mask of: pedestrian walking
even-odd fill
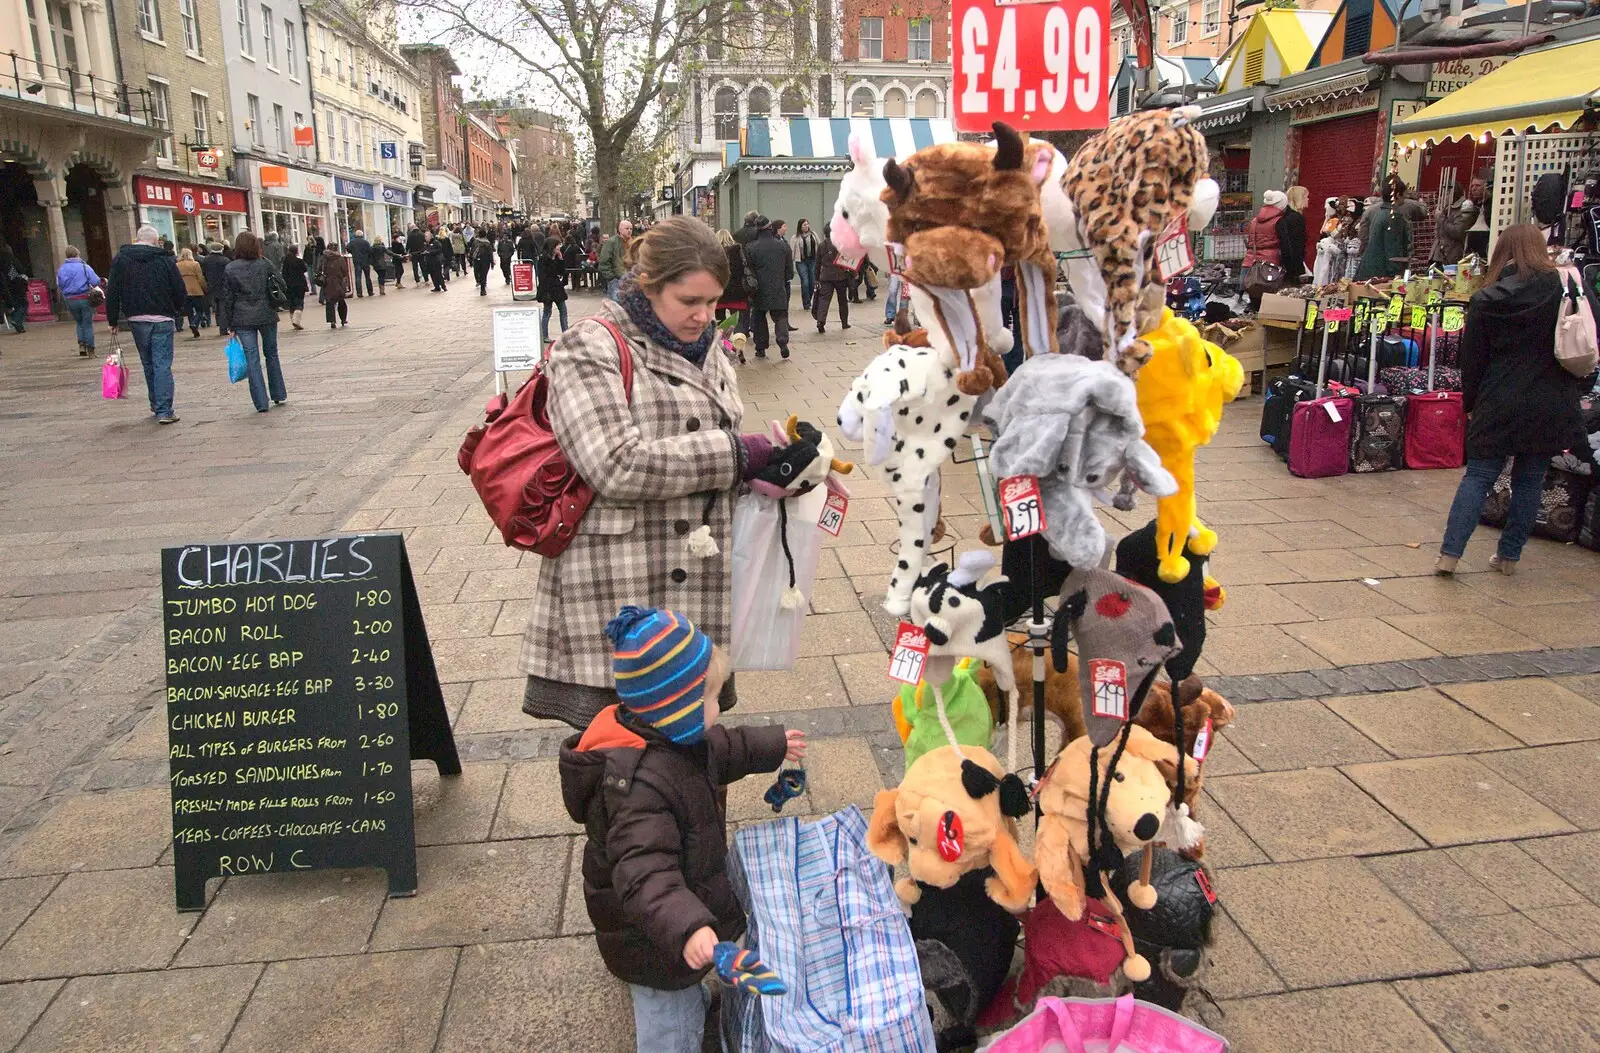
[[[318,293],[318,302],[322,304],[325,300],[321,279],[323,261],[328,251],[328,242],[320,235],[315,238],[315,263],[308,262]],[[335,241],[334,248],[338,246]]]
[[[588,259],[578,231],[575,227],[568,230],[566,237],[560,249],[565,267],[570,288],[584,287],[591,282],[594,273],[593,266]]]
[[[499,262],[505,285],[510,285],[512,281],[511,265],[516,251],[515,243],[508,229],[500,232],[496,247]]]
[[[195,259],[194,254],[188,247],[178,253],[177,267],[183,278],[187,295],[187,316],[193,339],[199,339],[201,322],[208,288],[201,263]]]
[[[325,307],[325,318],[331,329],[348,325],[348,310],[347,301],[353,281],[349,258],[341,253],[336,243],[327,248],[319,264],[317,277]]]
[[[819,333],[825,333],[830,300],[837,295],[839,306],[839,316],[841,329],[849,330],[847,292],[852,271],[839,263],[839,251],[831,240],[831,235],[825,227],[818,253],[818,278],[813,300],[813,315]]]
[[[221,293],[226,267],[230,261],[223,251],[220,243],[212,242],[206,255],[198,261],[202,267],[203,275],[219,336],[226,336],[229,331],[226,309],[221,299]]]
[[[1304,186],[1290,186],[1285,194],[1286,207],[1277,224],[1276,230],[1281,264],[1284,270],[1286,283],[1291,286],[1300,285],[1306,273],[1307,229],[1304,212],[1309,202],[1309,192]]]
[[[536,263],[538,258],[543,238],[534,228],[525,229],[516,243],[517,261],[527,263]]]
[[[428,275],[431,280],[433,292],[442,292],[447,290],[450,250],[447,239],[443,236],[430,231],[423,251]]]
[[[370,260],[372,268],[377,278],[379,296],[386,296],[386,286],[390,272],[389,250],[386,244],[380,238],[372,241],[370,251]]]
[[[553,308],[558,310],[560,326],[563,333],[568,329],[568,322],[566,282],[568,269],[555,239],[546,239],[535,267],[537,279],[536,300],[543,305],[541,320],[541,348],[549,344],[548,328]]]
[[[424,256],[427,240],[424,234],[416,224],[412,224],[406,236],[405,249],[407,257],[411,260],[414,284],[421,286],[424,279],[424,268],[426,263]]]
[[[716,320],[720,324],[731,310],[737,317],[733,328],[734,332],[746,333],[750,331],[749,309],[753,276],[747,266],[747,261],[743,249],[728,230],[722,229],[717,232],[716,237],[725,254],[729,271],[729,278],[717,305]]]
[[[480,235],[474,238],[469,247],[469,253],[471,257],[474,277],[480,292],[480,296],[486,296],[488,275],[494,264],[495,252],[494,245],[488,237]]]
[[[732,233],[732,237],[737,244],[743,247],[756,239],[763,225],[761,214],[757,211],[753,210],[746,213],[740,228]]]
[[[402,282],[407,256],[404,237],[399,229],[395,228],[392,232],[392,236],[389,245],[389,260],[392,270],[392,275],[397,291],[403,287]]]
[[[293,328],[297,330],[304,330],[301,320],[306,295],[309,290],[308,268],[300,256],[298,247],[291,244],[287,246],[281,272],[288,300],[288,308]]]
[[[357,298],[372,295],[371,257],[372,247],[366,238],[363,230],[357,230],[349,242],[346,249],[353,276],[354,291]]]
[[[759,236],[745,245],[744,251],[755,274],[755,286],[751,301],[751,314],[754,330],[756,358],[766,358],[766,349],[775,337],[782,359],[790,358],[788,310],[790,294],[788,280],[793,268],[793,258],[787,241],[781,236],[778,222],[761,223]],[[772,329],[769,334],[769,317]]]
[[[101,279],[87,263],[82,260],[76,247],[69,245],[64,251],[64,260],[57,273],[57,288],[75,322],[79,356],[86,357],[92,356],[95,350],[94,316],[97,304],[104,301]]]
[[[600,252],[598,262],[598,275],[608,299],[616,301],[621,279],[627,268],[625,257],[627,246],[633,235],[633,227],[631,222],[625,219],[618,222],[617,233],[607,240]]]
[[[811,309],[816,277],[816,258],[820,240],[812,230],[808,219],[802,218],[797,223],[796,233],[790,243],[795,263],[795,272],[800,281],[802,306],[807,312]]]
[[[261,240],[261,255],[276,269],[280,270],[285,253],[284,246],[279,234],[275,231],[268,231]]]
[[[1540,507],[1544,477],[1552,457],[1567,449],[1590,455],[1579,399],[1586,382],[1567,373],[1554,354],[1555,327],[1563,292],[1562,281],[1546,250],[1546,235],[1534,224],[1517,224],[1500,232],[1488,268],[1485,287],[1470,300],[1461,347],[1462,405],[1468,416],[1465,451],[1467,467],[1450,509],[1435,570],[1446,575],[1454,571],[1479,520],[1485,500],[1508,459],[1512,457],[1510,509],[1489,567],[1508,575],[1514,573]]]
[[[19,335],[27,330],[25,324],[28,305],[28,295],[27,290],[28,276],[18,268],[14,251],[4,242],[0,240],[0,289],[4,294],[4,312],[7,325]]]
[[[226,268],[222,297],[228,303],[234,334],[244,349],[250,397],[258,414],[269,412],[268,399],[280,406],[286,403],[287,395],[278,355],[278,309],[291,303],[280,270],[262,255],[262,242],[251,231],[242,231],[234,241],[234,260]],[[335,247],[324,262],[340,258]],[[265,381],[263,377],[263,358],[265,362]]]
[[[112,333],[125,326],[131,331],[144,372],[151,412],[161,425],[176,423],[179,419],[174,410],[175,389],[172,372],[175,319],[182,314],[188,296],[175,259],[161,250],[159,232],[149,224],[138,227],[135,243],[121,248],[113,261],[106,287],[107,318]]]
[[[467,241],[457,225],[450,233],[448,242],[451,252],[451,261],[454,272],[459,275],[465,275],[467,263]]]

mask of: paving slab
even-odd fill
[[[265,874],[230,878],[225,881],[176,959],[178,967],[355,954],[364,950],[387,892],[387,877],[381,870],[321,870],[302,873]]]
[[[278,962],[267,966],[227,1045],[228,1053],[278,1053],[289,1049],[309,1053],[426,1053],[433,1050],[459,952],[454,947],[427,950]]]
[[[567,866],[568,881],[564,899],[560,933],[564,936],[593,934],[594,928],[589,917],[583,890],[582,863],[586,840],[583,836],[570,839],[569,860]]]
[[[0,1049],[13,1050],[47,1008],[67,981],[57,979],[0,984]]]
[[[889,703],[896,696],[898,684],[887,678],[889,656],[887,650],[880,649],[855,653],[837,654],[833,657],[842,684],[853,705],[880,705]]]
[[[1228,730],[1228,740],[1259,769],[1264,771],[1302,768],[1387,759],[1389,754],[1315,699],[1254,704],[1237,710],[1234,724]]]
[[[1388,984],[1365,984],[1226,1001],[1224,1031],[1233,1048],[1243,1053],[1304,1053],[1313,1049],[1320,1053],[1371,1053],[1378,1050],[1406,1051],[1410,1053],[1448,1053],[1448,1049]]]
[[[1401,692],[1384,692],[1324,699],[1322,703],[1391,754],[1401,758],[1472,752],[1515,747],[1518,741],[1494,725],[1432,688],[1420,688]]]
[[[1262,585],[1227,585],[1226,600],[1221,608],[1207,613],[1208,625],[1216,626],[1277,625],[1297,621],[1312,620],[1315,616],[1302,608],[1280,592],[1280,586]]]
[[[370,943],[374,951],[526,939],[555,935],[560,913],[560,898],[565,885],[566,841],[546,838],[532,840],[450,845],[418,848],[419,894],[414,897],[386,900]]]
[[[1219,873],[1219,893],[1229,913],[1290,989],[1344,984],[1464,969],[1467,962],[1355,859],[1326,859],[1228,870]]]
[[[629,1053],[636,1048],[631,1004],[626,987],[606,972],[592,937],[581,937],[464,947],[437,1047],[438,1053],[564,1053],[574,1048],[575,1027],[581,1028],[583,1050],[595,1053]]]
[[[1222,908],[1214,914],[1211,927],[1212,942],[1208,951],[1210,969],[1205,982],[1208,989],[1217,999],[1232,999],[1283,991],[1283,985],[1266,961]]]
[[[857,610],[849,613],[807,616],[802,627],[799,657],[824,656],[858,652],[874,645],[879,639],[865,611]]]
[[[563,802],[557,760],[551,759],[518,762],[510,766],[491,835],[495,839],[517,839],[574,834],[582,828],[568,816]]]
[[[527,679],[521,676],[471,682],[464,704],[453,727],[457,735],[512,732],[527,732],[557,729],[567,727],[559,721],[531,717],[521,710]]]
[[[1444,655],[1463,655],[1535,650],[1541,646],[1539,642],[1481,615],[1457,610],[1443,613],[1423,613],[1387,616],[1382,620]]]
[[[1595,796],[1592,774],[1595,765],[1600,759],[1600,742],[1588,741],[1484,754],[1482,760],[1486,765],[1578,827],[1584,829],[1600,829],[1600,799]]]
[[[1375,854],[1423,847],[1423,842],[1335,768],[1311,769],[1207,779],[1207,792],[1218,800],[1251,840],[1277,862],[1326,857]]]
[[[1580,952],[1578,946],[1556,933],[1548,932],[1523,913],[1513,912],[1474,918],[1451,918],[1436,923],[1436,930],[1467,958],[1475,970],[1483,970],[1542,964],[1575,958]]]
[[[1367,586],[1358,580],[1323,580],[1301,584],[1285,584],[1273,586],[1275,591],[1311,615],[1311,620],[1320,621],[1405,614],[1408,610],[1388,597],[1379,589]],[[1370,573],[1350,577],[1372,577]]]
[[[464,763],[460,776],[441,776],[433,762],[414,762],[412,772],[413,802],[415,821],[415,842],[419,845],[452,844],[487,840],[494,820],[507,770],[505,765],[496,763]]]
[[[1575,603],[1551,603],[1540,605],[1488,607],[1482,611],[1488,617],[1550,648],[1590,647],[1600,645],[1600,605],[1592,602]],[[1526,599],[1538,599],[1550,594],[1537,589],[1517,596]],[[1475,575],[1472,580],[1504,575]],[[1509,603],[1514,602],[1502,596]]]
[[[152,1053],[218,1053],[222,1048],[261,971],[260,965],[236,965],[213,968],[79,977],[71,980],[18,1048],[18,1053],[74,1053],[86,1050],[137,1050]]]
[[[851,701],[833,655],[796,659],[793,670],[742,672],[738,674],[739,713],[775,712],[849,705]],[[881,669],[887,669],[887,658],[879,656]],[[860,610],[859,602],[853,601],[855,610]]]
[[[1205,863],[1213,868],[1254,865],[1270,861],[1268,856],[1239,826],[1223,807],[1209,793],[1209,789],[1203,792],[1195,816],[1205,829]],[[1209,775],[1206,782],[1209,788],[1210,782]]]
[[[1576,949],[1576,953],[1565,957],[1600,955],[1600,907],[1590,903],[1528,909],[1524,914],[1554,941],[1569,944]]]
[[[1277,626],[1221,626],[1208,630],[1205,657],[1223,675],[1263,674],[1325,668],[1331,665],[1328,661]]]
[[[1516,842],[1496,842],[1455,847],[1445,851],[1453,861],[1496,895],[1518,910],[1526,910],[1584,903],[1584,897],[1537,861]]]
[[[1571,965],[1562,964],[1546,967],[1523,968],[1403,981],[1395,989],[1456,1053],[1542,1053],[1546,1051],[1592,1049],[1600,1033],[1600,989],[1590,977]]]
[[[817,814],[829,814],[852,803],[861,808],[864,814],[870,816],[874,797],[884,784],[873,756],[871,745],[864,737],[844,736],[810,742],[806,758],[808,797]]]
[[[1537,745],[1600,738],[1600,707],[1549,678],[1524,678],[1511,680],[1449,685],[1441,690],[1528,745]]]
[[[173,872],[169,867],[68,874],[0,950],[0,981],[156,969],[168,966],[199,918],[196,914],[179,914],[175,908]]]
[[[1431,844],[1439,846],[1568,832],[1574,828],[1567,821],[1514,786],[1472,756],[1452,756],[1352,765],[1343,769],[1349,777]]]
[[[1423,918],[1436,926],[1449,919],[1482,917],[1512,912],[1512,907],[1464,869],[1446,850],[1432,850],[1369,858],[1362,861],[1364,866],[1386,884],[1388,888],[1409,904]]]
[[[171,797],[167,788],[79,795],[63,801],[17,845],[0,866],[0,873],[11,876],[150,866],[155,864],[172,838]]]
[[[1432,657],[1438,652],[1375,617],[1352,617],[1288,625],[1286,632],[1335,666],[1394,661]]]
[[[44,900],[61,880],[55,875],[0,880],[0,943],[11,936]]]

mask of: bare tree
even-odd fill
[[[687,93],[669,90],[674,83],[692,83],[709,45],[768,63],[779,55],[787,66],[810,61],[809,35],[798,31],[811,1],[785,5],[779,0],[393,0],[400,7],[415,12],[432,39],[484,59],[494,73],[484,78],[492,95],[523,94],[545,109],[566,109],[577,118],[591,155],[601,220],[608,228],[616,222],[622,200],[625,162],[631,144],[654,152],[676,124]]]

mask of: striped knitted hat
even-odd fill
[[[625,605],[604,630],[615,646],[613,664],[616,688],[623,707],[680,745],[697,742],[704,732],[704,696],[706,672],[711,659],[712,642],[683,615],[672,611],[639,608]]]

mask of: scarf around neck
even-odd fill
[[[618,294],[619,302],[629,316],[651,341],[698,366],[703,365],[715,334],[715,326],[708,326],[697,340],[688,342],[679,339],[660,321],[642,290],[630,274],[625,277]]]

